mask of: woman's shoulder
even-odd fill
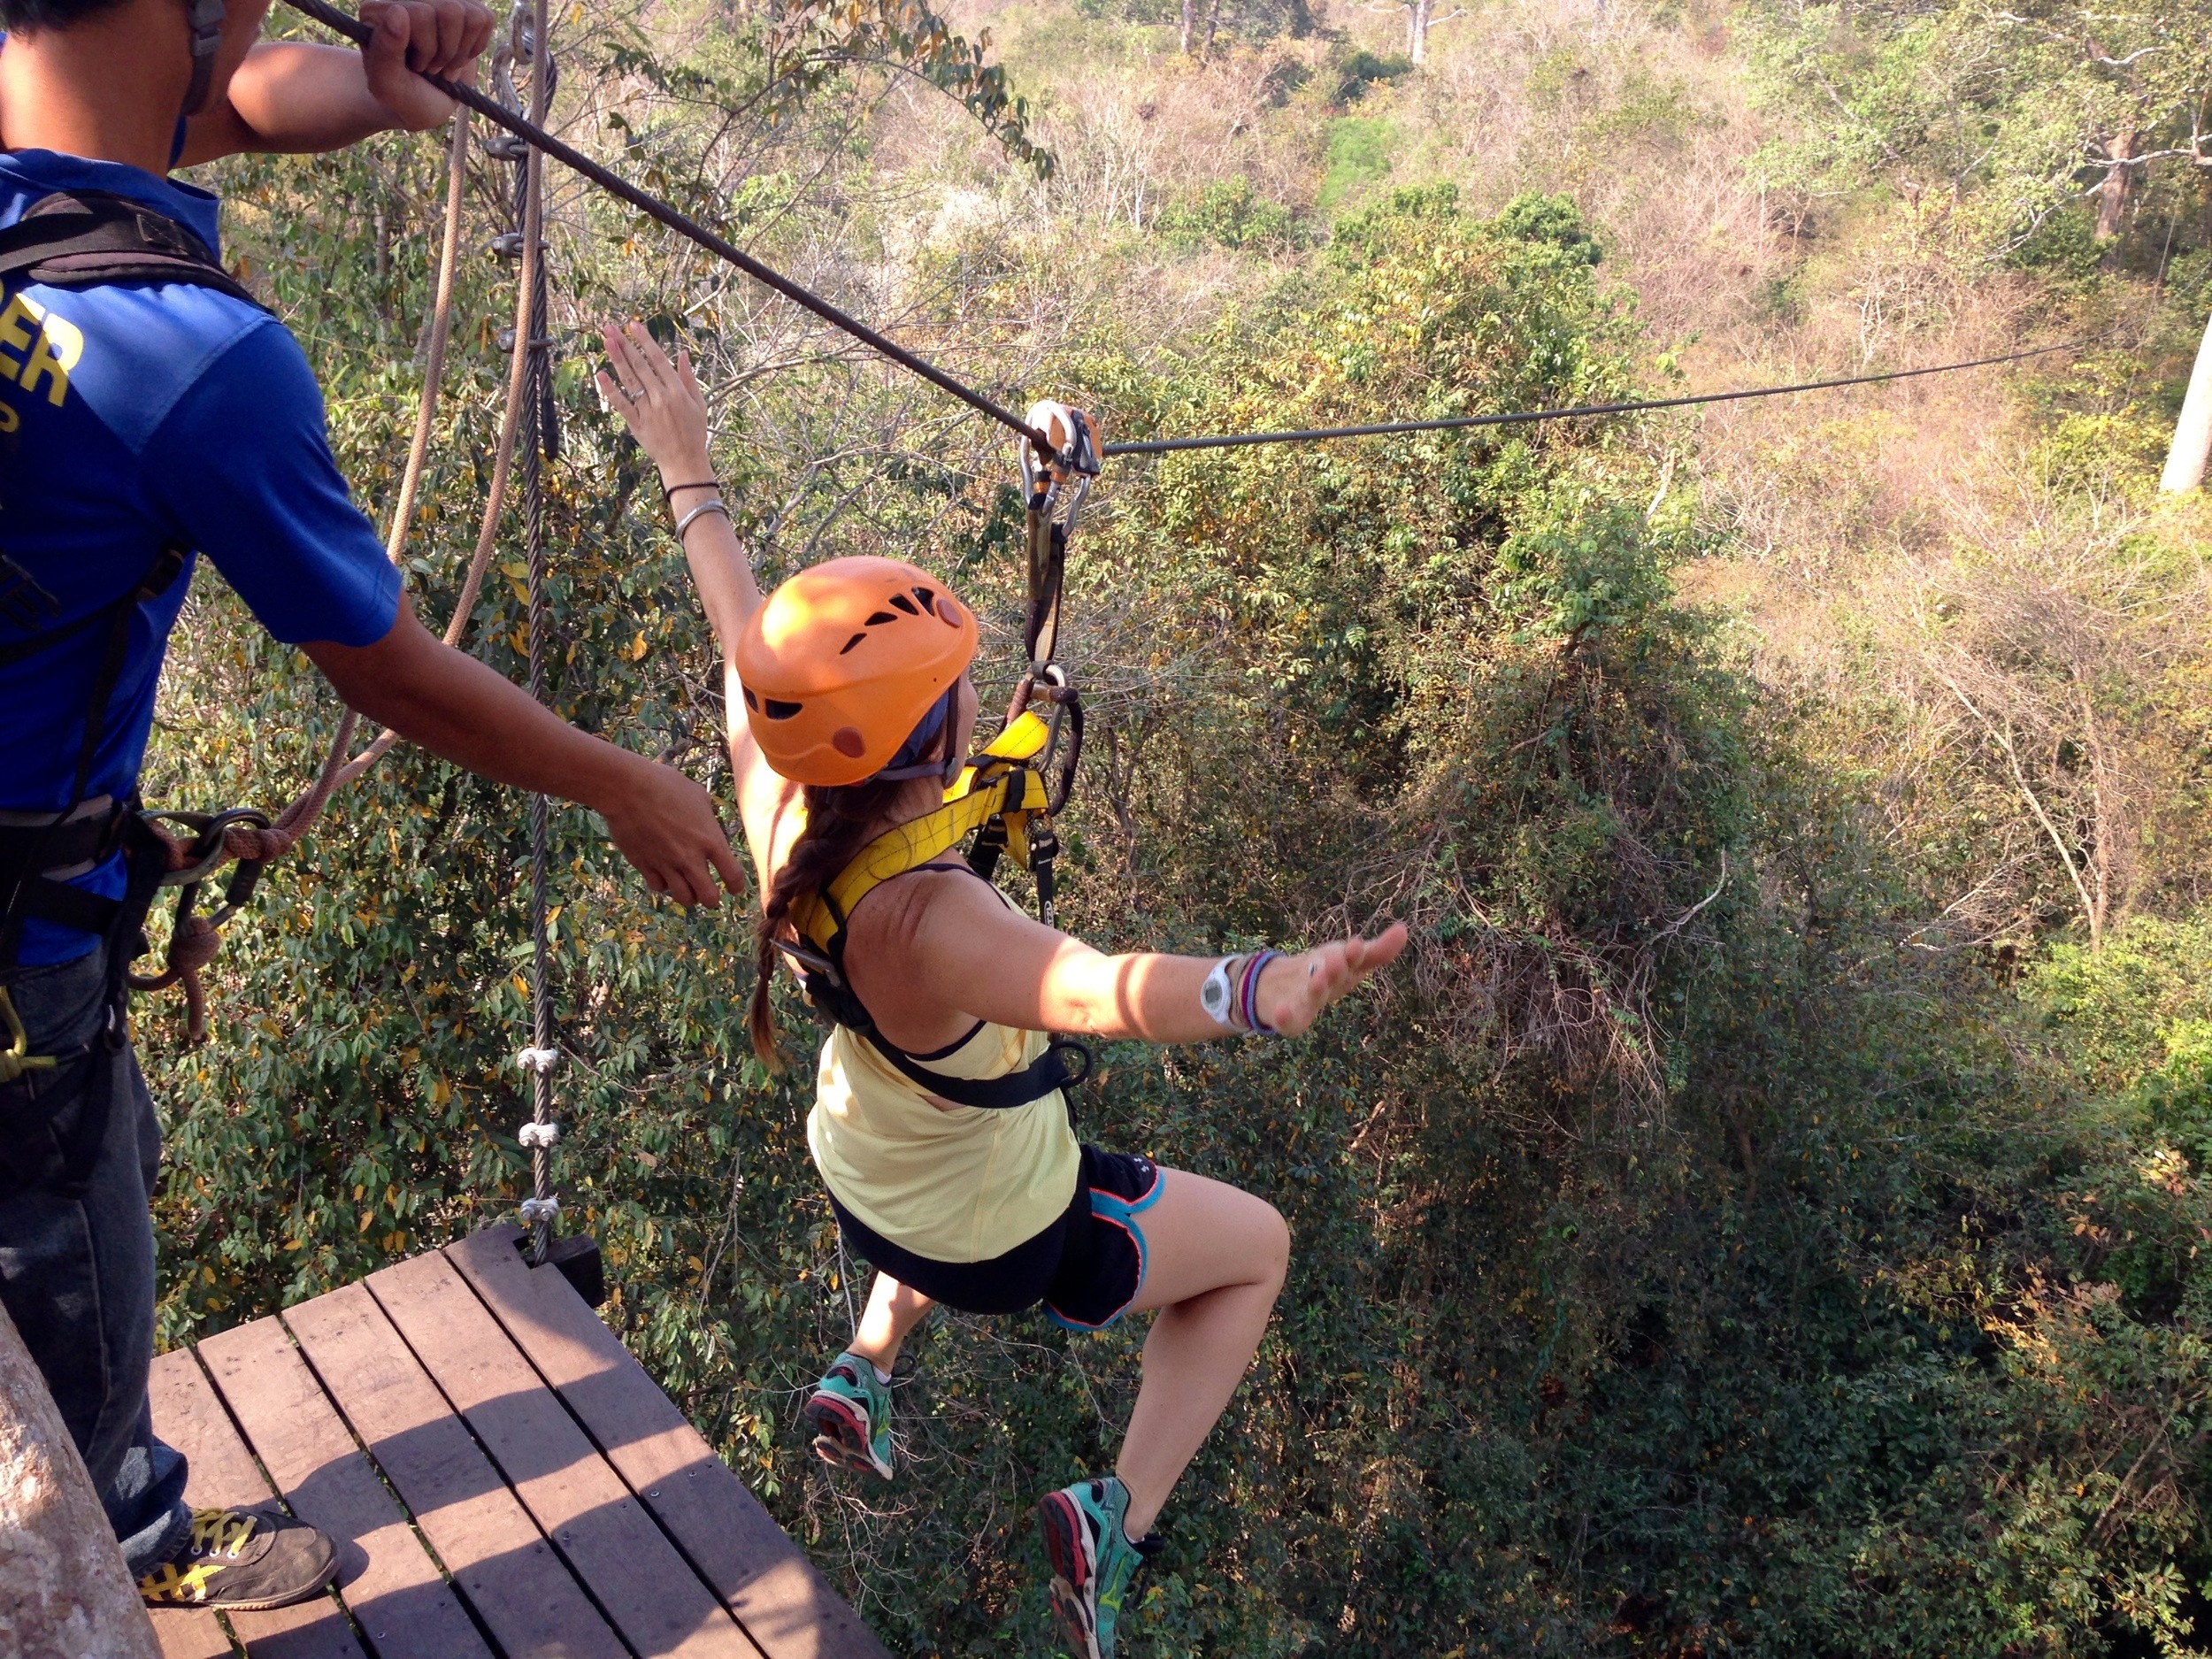
[[[910,941],[921,923],[933,909],[948,902],[963,907],[980,898],[995,905],[1002,901],[991,883],[963,862],[933,862],[887,879],[870,890],[855,907],[848,920],[848,949],[868,943],[879,945]]]

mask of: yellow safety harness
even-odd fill
[[[1002,1110],[1025,1105],[1082,1080],[1090,1069],[1090,1053],[1073,1041],[1056,1041],[1040,1058],[1018,1072],[991,1079],[959,1079],[928,1069],[882,1037],[849,985],[843,967],[849,919],[862,899],[887,880],[931,864],[967,841],[969,866],[987,879],[1002,853],[1012,852],[1037,879],[1041,907],[1048,905],[1057,841],[1050,828],[1050,811],[1059,804],[1044,775],[1054,745],[1053,723],[1025,709],[962,772],[939,810],[877,837],[819,893],[802,897],[792,909],[803,941],[779,942],[799,971],[808,1000],[818,1015],[862,1036],[896,1070],[927,1093],[962,1105]]]

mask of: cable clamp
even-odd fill
[[[541,1222],[549,1224],[557,1218],[561,1207],[557,1198],[531,1198],[522,1199],[520,1206],[520,1217],[524,1225],[534,1226]]]
[[[526,1047],[518,1051],[514,1060],[521,1070],[540,1076],[548,1075],[553,1071],[560,1057],[558,1049],[552,1048]]]
[[[526,1148],[551,1148],[559,1141],[561,1131],[558,1123],[549,1121],[540,1123],[535,1121],[523,1124],[518,1132],[519,1143]]]

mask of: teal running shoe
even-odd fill
[[[849,1350],[838,1356],[803,1409],[803,1417],[816,1432],[812,1448],[824,1461],[839,1467],[874,1473],[887,1479],[894,1475],[889,1385],[879,1379],[874,1365]]]
[[[1159,1547],[1154,1536],[1132,1544],[1123,1525],[1131,1497],[1118,1477],[1110,1476],[1077,1484],[1048,1494],[1038,1505],[1038,1517],[1053,1575],[1050,1602],[1075,1659],[1111,1659],[1123,1602],[1137,1568]]]

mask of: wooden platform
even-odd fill
[[[283,1501],[292,1512],[343,1542],[335,1593],[295,1609],[225,1615],[173,1609],[153,1615],[165,1659],[624,1659],[666,1655],[692,1659],[887,1659],[884,1649],[556,1270],[527,1268],[503,1225],[156,1361],[152,1393],[156,1432],[190,1458],[189,1501],[198,1507]]]

